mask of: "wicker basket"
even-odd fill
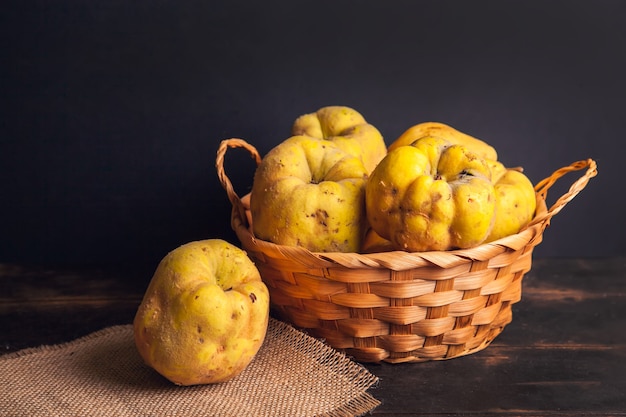
[[[398,363],[449,359],[477,352],[487,347],[512,319],[512,305],[521,299],[522,277],[531,269],[533,247],[541,242],[543,232],[555,215],[584,188],[589,180],[597,174],[595,161],[590,159],[576,162],[558,170],[536,185],[537,211],[533,220],[522,232],[471,249],[409,253],[401,251],[368,254],[346,253],[313,253],[303,248],[279,245],[255,238],[252,232],[249,205],[249,194],[240,199],[224,171],[224,156],[228,148],[244,147],[259,164],[262,159],[253,146],[241,139],[226,139],[219,146],[216,161],[217,173],[232,205],[231,225],[249,256],[253,259],[270,291],[273,314],[361,362],[381,362]],[[548,209],[545,202],[548,190],[565,173],[586,168],[586,172]]]

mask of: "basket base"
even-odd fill
[[[500,309],[495,321],[490,324],[477,326],[472,337],[460,343],[445,342],[445,337],[421,337],[414,335],[385,335],[369,337],[350,337],[341,331],[342,326],[326,323],[317,323],[319,327],[303,327],[297,325],[298,319],[282,308],[274,306],[272,310],[272,316],[295,327],[311,336],[321,340],[330,346],[357,361],[363,363],[378,363],[382,362],[394,364],[447,360],[473,354],[488,347],[512,320],[512,303],[508,303]]]
[[[533,246],[527,246],[520,250],[505,254],[505,259],[496,257],[486,261],[471,261],[456,268],[422,267],[407,271],[376,270],[376,274],[352,269],[346,271],[288,270],[286,266],[279,270],[266,262],[255,260],[262,277],[269,289],[273,315],[280,320],[291,324],[360,362],[369,363],[383,362],[392,363],[420,362],[450,359],[475,353],[487,347],[512,320],[512,305],[521,299],[523,277],[531,268]]]

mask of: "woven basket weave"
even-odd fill
[[[469,249],[410,253],[397,251],[367,254],[347,253],[314,253],[302,248],[280,245],[258,239],[252,233],[249,194],[240,199],[224,170],[224,155],[229,148],[245,148],[259,165],[261,157],[254,147],[242,139],[228,139],[221,142],[216,159],[217,174],[232,205],[231,225],[248,254],[254,261],[270,291],[273,314],[353,357],[356,361],[399,363],[449,359],[477,352],[487,347],[512,319],[512,305],[521,299],[522,277],[531,269],[533,248],[542,241],[543,232],[555,215],[584,188],[589,180],[597,174],[596,163],[591,159],[576,162],[560,169],[536,185],[537,210],[533,221],[520,233]],[[547,191],[565,173],[586,168],[586,172],[548,209],[546,205]]]

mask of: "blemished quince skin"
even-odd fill
[[[333,141],[305,136],[293,136],[280,143],[267,153],[255,171],[250,198],[250,206],[253,232],[256,237],[276,244],[302,247],[314,252],[358,252],[366,227],[365,200],[365,186],[367,172],[360,158],[343,150]]]
[[[368,123],[360,113],[352,108],[344,106],[325,106],[315,112],[302,115],[295,120],[292,127],[291,134],[295,136],[304,135],[333,141],[342,149],[347,152],[360,157],[369,174],[379,162],[387,154],[387,148],[383,136],[376,127]]]
[[[482,140],[456,129],[449,125],[439,122],[423,122],[412,126],[405,131],[395,140],[391,144],[388,149],[389,152],[397,147],[409,145],[416,140],[423,137],[432,136],[438,137],[448,141],[454,144],[463,145],[481,158],[496,161],[498,157],[496,149],[488,143]]]
[[[187,243],[173,250],[161,260],[151,280],[134,319],[133,325],[135,344],[145,363],[176,385],[193,385],[217,383],[229,380],[243,371],[257,354],[265,339],[269,317],[269,293],[256,267],[243,250],[221,239],[209,239]]]
[[[434,250],[442,251],[459,248],[470,248],[482,243],[489,236],[495,220],[496,192],[491,180],[491,168],[487,162],[464,146],[451,143],[438,137],[429,136],[415,141],[409,146],[400,146],[390,151],[370,175],[366,187],[366,212],[371,227],[381,237],[390,241],[396,249],[412,252]]]

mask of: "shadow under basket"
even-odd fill
[[[224,155],[229,148],[245,148],[259,165],[261,158],[256,149],[244,140],[235,138],[222,141],[217,153],[216,166],[218,175],[232,205],[231,225],[246,252],[255,263],[270,292],[272,309],[277,318],[293,325],[361,362],[377,362],[400,363],[450,359],[480,351],[489,345],[512,320],[512,305],[521,299],[523,277],[531,269],[533,248],[542,241],[543,232],[555,215],[584,188],[589,180],[597,174],[596,163],[591,159],[576,162],[559,169],[536,185],[537,210],[534,218],[525,229],[514,235],[464,250],[418,252],[395,251],[365,254],[351,253],[313,253],[303,248],[280,245],[258,239],[252,233],[249,194],[240,199],[224,171]],[[548,210],[546,203],[548,189],[564,174],[584,169],[585,173]]]

